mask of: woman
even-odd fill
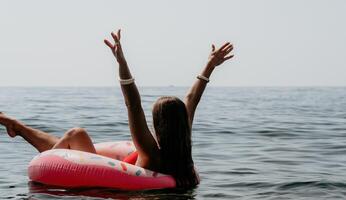
[[[193,187],[199,183],[199,178],[194,166],[191,150],[191,128],[195,111],[204,90],[211,74],[215,67],[221,64],[225,61],[233,57],[233,55],[229,55],[233,48],[230,43],[226,43],[216,50],[214,45],[212,45],[212,50],[207,64],[188,93],[185,99],[185,103],[175,97],[161,97],[154,104],[152,112],[154,129],[155,133],[152,134],[148,128],[145,116],[142,108],[140,96],[123,54],[122,48],[120,42],[120,30],[116,33],[111,33],[115,43],[114,44],[107,40],[104,40],[105,44],[111,49],[119,65],[120,84],[128,111],[129,125],[133,141],[137,150],[138,156],[135,164],[138,166],[163,173],[172,175],[176,180],[178,187]],[[0,123],[6,127],[9,136],[14,137],[18,135],[22,137],[36,148],[40,152],[56,148],[60,148],[73,149],[92,153],[96,153],[95,148],[85,129],[79,128],[74,128],[68,131],[60,138],[54,136],[44,132],[27,126],[15,119],[8,117],[4,113],[0,113]]]

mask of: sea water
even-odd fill
[[[193,157],[202,181],[198,187],[190,190],[134,191],[130,192],[99,188],[66,190],[62,188],[51,187],[30,182],[27,175],[27,167],[29,162],[38,152],[21,138],[9,138],[4,128],[0,126],[0,199],[88,199],[103,198],[126,199],[346,199],[346,88],[342,87],[238,87],[208,87],[196,111],[192,132],[193,146]],[[30,88],[2,87],[0,91],[0,110],[34,128],[59,136],[72,127],[85,127],[95,143],[131,139],[129,131],[126,108],[120,89],[108,87],[92,88]],[[173,95],[183,98],[189,88],[182,87],[139,87],[143,106],[149,126],[151,126],[151,111],[153,102],[162,95]]]

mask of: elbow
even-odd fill
[[[198,103],[200,100],[200,96],[197,96],[197,95],[193,93],[190,93],[186,95],[185,99],[185,103]]]
[[[188,93],[185,97],[185,102],[191,102],[194,96],[192,93]]]

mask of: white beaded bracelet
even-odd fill
[[[134,83],[135,79],[134,78],[126,79],[120,79],[119,77],[119,81],[121,85],[128,85]]]
[[[206,81],[207,84],[210,80],[209,79],[209,78],[206,77],[202,75],[198,75],[197,77],[198,79]]]

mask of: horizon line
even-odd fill
[[[216,88],[226,88],[224,87],[233,88],[241,88],[250,87],[254,88],[259,87],[274,87],[279,88],[298,87],[346,87],[346,85],[235,85],[231,86],[215,85],[210,85],[209,88],[211,87]],[[109,85],[102,85],[98,86],[93,85],[87,86],[89,85],[81,86],[76,86],[70,85],[62,86],[64,85],[40,86],[35,86],[37,85],[30,86],[26,86],[20,85],[16,86],[12,86],[8,85],[10,86],[0,86],[0,88],[100,88],[102,87],[107,88],[105,87],[114,88],[120,88],[120,85],[113,86]],[[137,87],[155,87],[159,88],[176,87],[191,87],[191,85],[186,86],[182,85],[172,85],[162,86],[145,85],[143,86],[137,85]]]

